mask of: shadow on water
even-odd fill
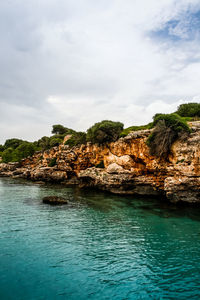
[[[115,208],[122,208],[120,209],[131,207],[133,210],[138,209],[147,213],[156,215],[162,218],[190,218],[196,221],[200,221],[200,205],[195,205],[179,203],[175,204],[168,201],[164,198],[160,198],[128,195],[122,195],[112,194],[108,192],[104,191],[100,191],[95,189],[90,190],[88,189],[81,189],[77,188],[74,192],[76,196],[77,201],[80,201],[95,209],[101,210],[105,212]]]
[[[22,179],[1,178],[1,185],[7,186],[16,185],[27,187],[32,187],[38,190],[36,194],[26,198],[24,201],[27,205],[39,205],[47,206],[42,203],[42,198],[45,196],[62,196],[69,200],[69,205],[60,205],[57,209],[64,209],[88,207],[95,210],[106,213],[116,209],[125,209],[129,208],[133,210],[138,210],[143,211],[147,214],[155,215],[161,218],[189,218],[196,221],[200,221],[200,206],[196,205],[174,204],[169,202],[163,198],[146,197],[129,195],[119,195],[108,192],[95,189],[81,189],[77,186],[73,187],[67,187],[63,185],[50,183],[40,184]]]

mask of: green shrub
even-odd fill
[[[114,122],[109,120],[106,120],[96,123],[91,127],[87,130],[87,137],[86,135],[87,140],[93,143],[97,143],[102,144],[108,142],[116,141],[119,137],[121,132],[122,132],[123,128],[124,125],[120,122]]]
[[[192,117],[181,117],[183,121],[184,119],[185,122],[189,122],[194,120],[194,118]]]
[[[2,145],[0,145],[0,152],[3,152],[5,149],[6,148]]]
[[[36,150],[34,144],[29,142],[23,142],[20,146],[15,149],[13,153],[13,157],[14,161],[19,161],[29,156],[32,156]]]
[[[185,104],[181,104],[178,108],[177,113],[178,114],[183,117],[200,117],[200,103],[189,103]]]
[[[153,122],[153,126],[157,126],[156,125],[160,120],[164,120],[167,127],[169,127],[173,129],[176,133],[183,131],[191,132],[191,131],[186,121],[177,114],[175,113],[171,113],[173,114],[159,114],[155,117],[154,118]]]
[[[50,167],[54,167],[57,163],[57,158],[55,157],[51,159],[48,165]]]
[[[29,157],[27,156],[32,156],[36,150],[34,143],[32,143],[24,141],[15,149],[14,149],[10,147],[3,151],[2,154],[2,161],[6,163],[9,162],[18,162],[22,160],[24,158]]]
[[[105,168],[103,159],[100,163],[95,166],[97,168]]]
[[[150,154],[160,158],[162,157],[166,159],[170,152],[171,146],[178,138],[182,136],[186,133],[190,133],[191,131],[185,120],[184,120],[178,115],[174,113],[172,114],[158,114],[154,117],[154,121],[153,124],[155,127],[152,133],[147,140],[147,145],[149,146],[150,150]]]
[[[71,129],[65,127],[59,124],[51,126],[53,127],[52,130],[52,134],[56,134],[63,135],[63,134],[65,135],[69,134],[73,134],[75,131]]]
[[[78,146],[86,143],[86,133],[84,132],[75,132],[65,143],[65,145],[69,145],[71,147]]]
[[[50,137],[49,142],[50,149],[52,147],[59,146],[60,143],[62,143],[62,139],[55,136],[51,136],[53,137]]]
[[[8,148],[2,152],[2,162],[6,163],[14,161],[13,160],[13,148],[9,147],[11,148]]]
[[[124,137],[128,135],[130,132],[135,131],[149,129],[153,128],[153,123],[151,123],[153,122],[149,123],[146,125],[136,126],[132,126],[125,129],[120,133],[120,137]]]
[[[16,149],[20,144],[24,142],[23,140],[15,138],[10,139],[6,140],[6,143],[5,141],[4,147],[5,149],[10,148]]]
[[[44,150],[42,151],[49,149],[50,147],[50,138],[46,136],[44,136],[38,140],[37,143],[38,150]]]

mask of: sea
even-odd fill
[[[9,178],[0,178],[0,300],[54,299],[83,300],[90,299],[94,300],[105,299],[113,300],[144,299],[200,299],[200,208],[180,205],[171,204],[162,199],[146,198],[116,195],[96,190],[73,188],[57,185],[47,185]],[[43,197],[52,195],[65,197],[70,202],[66,205],[51,206],[42,202]]]

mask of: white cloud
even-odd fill
[[[119,120],[124,122],[126,126],[148,123],[156,112],[170,112],[176,109],[177,105],[184,101],[191,101],[196,95],[200,95],[199,77],[200,73],[200,44],[197,34],[193,40],[179,42],[167,39],[153,39],[149,33],[158,31],[163,28],[167,22],[173,19],[179,19],[179,27],[174,28],[173,34],[182,36],[187,33],[181,26],[181,19],[185,20],[185,15],[192,13],[200,9],[200,3],[196,0],[147,0],[107,1],[55,0],[33,1],[17,0],[14,4],[10,2],[0,2],[0,39],[1,43],[0,56],[1,69],[0,74],[0,102],[3,103],[4,117],[0,125],[2,142],[6,137],[15,136],[33,139],[43,135],[49,135],[51,125],[58,123],[79,130],[85,130],[95,122],[105,119]]]

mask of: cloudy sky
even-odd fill
[[[180,103],[189,102],[200,102],[200,0],[63,0],[0,0],[0,107],[1,111],[0,124],[0,144],[8,138],[15,137],[33,140],[45,135],[50,135],[52,124],[61,124],[77,130],[85,130],[96,122],[105,119],[109,119],[124,122],[125,127],[148,123],[156,112],[173,112]]]

